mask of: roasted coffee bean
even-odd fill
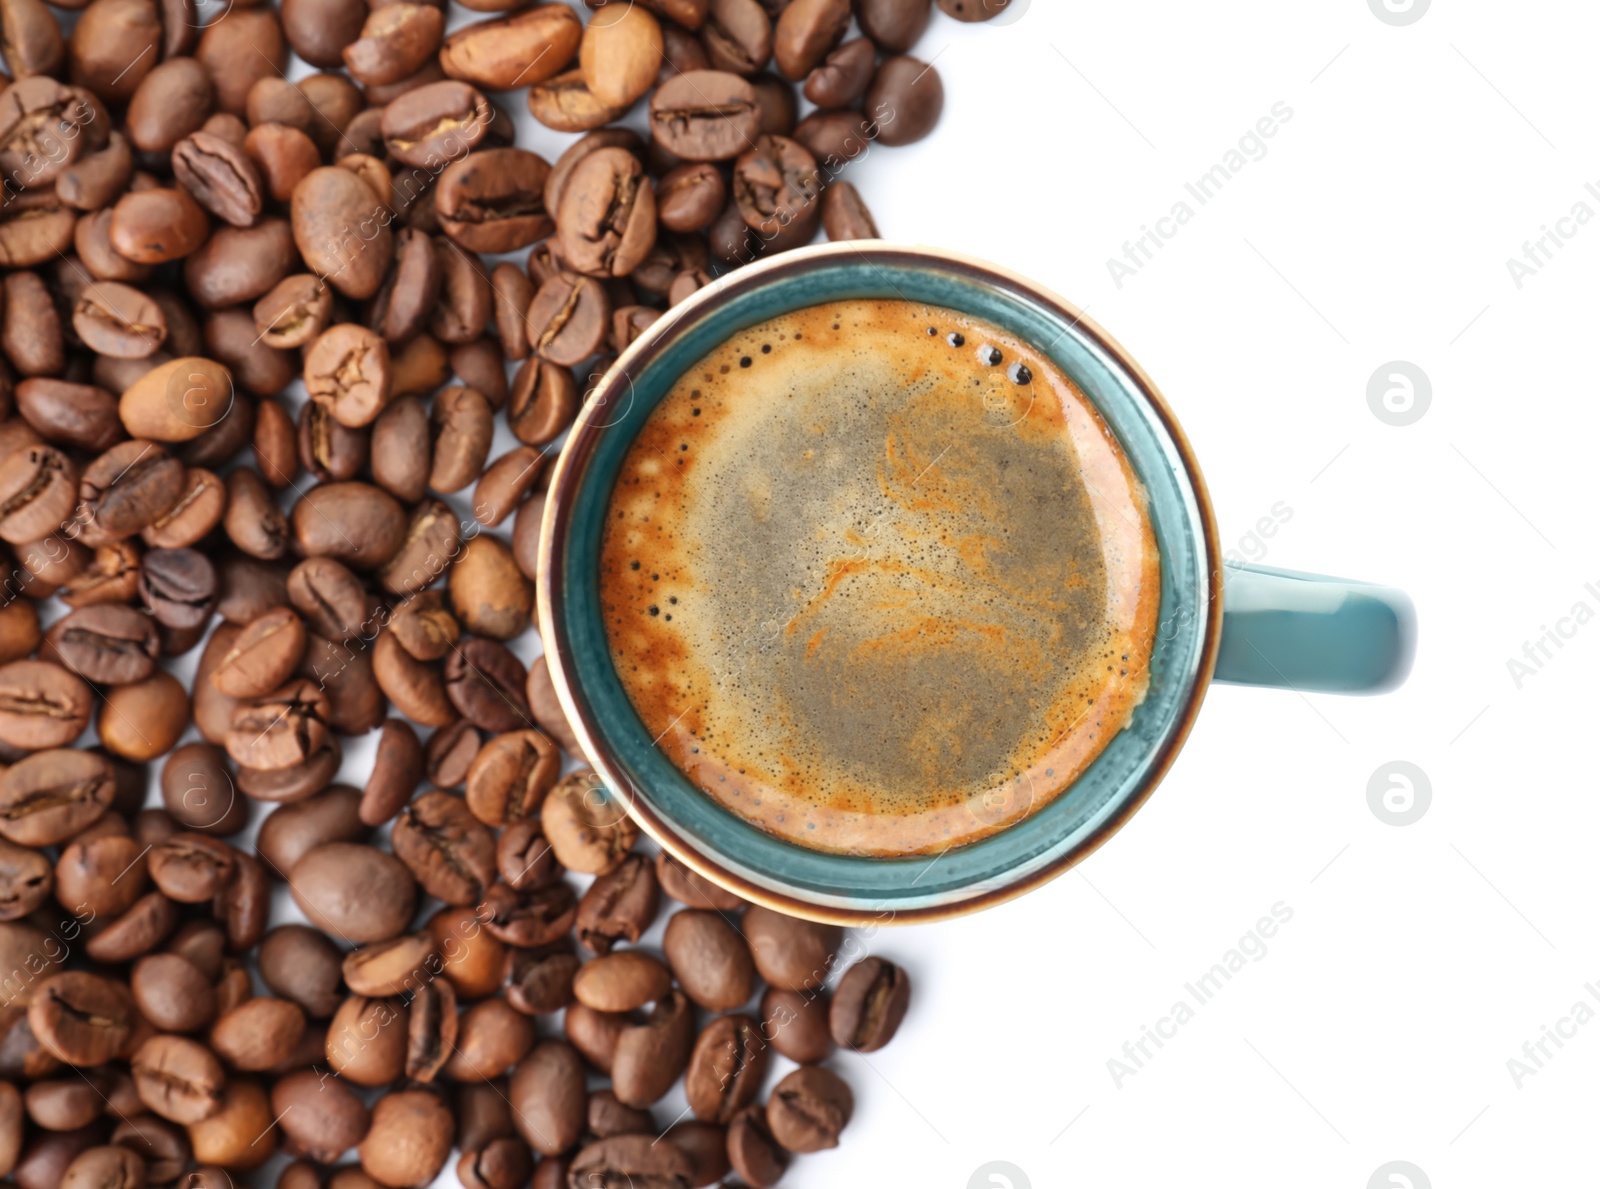
[[[94,695],[83,680],[55,663],[35,660],[19,660],[0,667],[0,741],[14,747],[32,750],[61,747],[74,741],[87,725]],[[13,841],[26,841],[13,833]],[[20,812],[31,812],[25,806]]]
[[[326,843],[359,841],[365,837],[366,830],[358,815],[359,794],[347,785],[336,785],[319,794],[273,810],[262,823],[256,839],[257,852],[279,878],[291,879],[294,866],[311,850]]]
[[[209,229],[205,212],[183,188],[153,188],[128,192],[113,206],[109,232],[111,245],[117,253],[136,263],[155,265],[182,258],[202,247]]]
[[[190,699],[181,682],[169,672],[159,669],[141,681],[109,688],[101,704],[96,722],[102,746],[115,755],[134,761],[150,761],[172,749],[190,722]],[[191,645],[174,646],[170,635],[163,635],[162,653],[170,655],[183,651]]]
[[[329,708],[327,696],[313,682],[298,679],[264,697],[240,704],[234,714],[226,739],[229,755],[243,767],[270,770],[287,768],[306,763],[325,746]]]
[[[154,548],[171,549],[191,547],[205,538],[222,520],[227,504],[226,488],[213,472],[198,467],[187,467],[184,473],[183,484],[176,503],[140,531],[141,540]]]
[[[688,1161],[690,1166],[689,1185],[693,1187],[713,1186],[719,1183],[730,1171],[727,1153],[726,1131],[723,1127],[696,1121],[686,1121],[675,1125],[668,1130],[664,1138],[672,1142]]]
[[[381,132],[391,156],[408,165],[437,167],[438,162],[457,160],[473,149],[483,140],[494,112],[483,95],[471,85],[457,81],[443,81],[416,88],[388,104],[383,110]]]
[[[152,672],[159,649],[155,625],[149,617],[129,607],[109,604],[76,609],[56,623],[45,637],[50,656],[68,669],[91,682],[110,685],[140,681]]]
[[[613,314],[610,339],[611,348],[619,354],[639,337],[661,316],[660,311],[640,305],[618,307]]]
[[[464,718],[487,731],[510,732],[528,726],[532,720],[524,699],[525,669],[510,650],[492,640],[468,639],[445,662],[445,690],[451,702]]]
[[[443,674],[439,666],[418,661],[397,642],[393,633],[385,631],[378,636],[373,647],[373,673],[385,696],[407,717],[424,726],[445,727],[456,721],[458,715],[444,688]]]
[[[296,185],[290,207],[295,241],[306,264],[348,298],[363,299],[372,296],[381,284],[392,255],[393,239],[383,201],[351,171],[336,167],[323,167],[312,170]],[[413,5],[393,4],[373,14],[389,13],[392,18],[397,9],[415,9]]]
[[[552,234],[554,223],[544,204],[544,188],[551,166],[542,158],[526,150],[514,148],[479,149],[448,165],[438,179],[436,205],[441,228],[457,245],[471,252],[511,252]]]
[[[690,908],[715,910],[721,912],[736,911],[746,906],[742,899],[702,876],[665,851],[660,851],[655,858],[655,870],[660,887],[668,896]]]
[[[720,171],[711,164],[702,163],[681,166],[664,175],[657,188],[658,216],[663,226],[678,232],[689,232],[701,230],[710,225],[725,206],[727,195],[726,186]]]
[[[359,811],[360,820],[369,825],[379,825],[392,819],[408,801],[423,777],[425,769],[425,752],[413,729],[402,719],[390,718],[383,724],[373,765],[362,795]]]
[[[570,930],[575,921],[577,909],[576,898],[571,888],[562,881],[543,887],[517,891],[504,882],[498,882],[489,889],[477,911],[481,915],[486,909],[489,915],[482,919],[482,926],[492,936],[508,945],[533,948],[549,944]]]
[[[727,1128],[727,1157],[734,1171],[753,1189],[765,1189],[778,1183],[786,1169],[790,1158],[788,1153],[775,1139],[769,1127],[765,1108],[760,1104],[752,1104],[735,1116]]]
[[[28,1024],[41,1046],[61,1061],[78,1066],[98,1065],[123,1055],[136,1030],[137,1012],[130,993],[124,985],[112,979],[81,971],[68,971],[49,976],[35,987],[28,1009]]]
[[[574,980],[573,992],[578,1001],[593,1010],[607,1012],[626,1012],[634,1010],[663,997],[672,987],[672,973],[659,960],[639,950],[627,949],[594,959],[584,965]]]
[[[312,65],[319,68],[338,67],[342,62],[341,51],[359,37],[368,10],[364,4],[350,0],[285,0],[278,9],[285,36],[295,52]]]
[[[644,7],[631,5],[598,10],[589,22],[580,46],[580,67],[591,92],[600,102],[613,107],[626,108],[647,92],[656,80],[663,56],[663,43],[660,22]]]
[[[388,628],[406,651],[419,661],[441,660],[455,650],[461,635],[460,626],[445,605],[443,592],[435,589],[423,591],[402,601],[389,619]]]
[[[221,1108],[207,1119],[188,1125],[194,1160],[203,1164],[218,1164],[239,1170],[253,1169],[269,1158],[277,1144],[277,1129],[266,1092],[256,1081],[233,1079],[225,1084]]]
[[[807,1066],[793,1071],[781,1080],[774,1089],[766,1109],[767,1123],[773,1138],[788,1151],[796,1153],[813,1152],[837,1147],[840,1134],[853,1113],[854,1099],[849,1086],[828,1069],[820,1066]]]
[[[664,1189],[687,1189],[690,1184],[690,1166],[686,1157],[672,1144],[648,1135],[615,1135],[587,1145],[573,1159],[568,1176],[570,1185],[612,1185],[660,1186]]]
[[[401,2],[386,5],[371,12],[363,24],[360,37],[343,49],[342,57],[351,74],[364,84],[385,84],[397,82],[415,73],[440,47],[444,23],[443,10],[431,6]]]
[[[903,53],[911,49],[927,26],[931,10],[931,0],[855,0],[856,16],[863,32],[886,53]]]
[[[281,1078],[272,1086],[271,1098],[274,1115],[283,1131],[288,1150],[331,1165],[344,1152],[365,1138],[371,1122],[371,1112],[359,1096],[339,1079],[326,1077],[314,1069],[296,1071]]]
[[[584,29],[573,10],[563,5],[542,4],[513,14],[464,26],[445,39],[439,55],[440,63],[448,77],[464,80],[493,91],[511,90],[519,86],[537,86],[564,69],[576,55]]]
[[[704,1121],[727,1124],[759,1094],[769,1061],[769,1051],[759,1023],[746,1015],[723,1015],[711,1021],[696,1041],[685,1076],[685,1089],[689,1104],[696,1117]]]
[[[428,412],[423,402],[414,396],[399,396],[388,405],[373,424],[371,458],[373,476],[378,485],[406,503],[416,503],[426,494],[431,467],[431,447]],[[432,254],[430,245],[427,252],[431,260]]]
[[[775,24],[773,38],[773,60],[781,74],[792,81],[804,79],[843,36],[851,19],[850,0],[793,0],[779,16]]]
[[[686,997],[674,989],[656,1001],[640,1024],[629,1025],[620,1031],[611,1068],[614,1090],[621,1102],[634,1107],[648,1107],[665,1095],[687,1066],[695,1038],[694,1011]],[[613,955],[600,961],[610,961],[621,955]]]
[[[396,500],[380,488],[361,482],[324,483],[311,489],[295,506],[291,521],[297,543],[305,555],[333,557],[358,570],[379,567],[396,555],[406,534],[404,513]]]
[[[491,998],[472,1005],[460,1017],[457,1039],[443,1071],[456,1082],[484,1081],[500,1076],[524,1058],[535,1042],[537,1033],[533,1021],[510,1006],[503,998]]]
[[[57,900],[76,914],[96,918],[117,916],[126,911],[143,893],[147,870],[144,847],[134,838],[119,833],[82,836],[63,848],[55,870],[55,891]]]
[[[53,869],[48,859],[38,851],[0,840],[0,921],[12,921],[30,914],[48,900],[53,889]]]
[[[99,821],[111,803],[117,787],[110,760],[93,752],[60,749],[39,751],[13,764],[0,778],[0,833],[13,843],[34,847],[55,845]]]
[[[509,547],[497,538],[482,533],[470,540],[457,558],[449,576],[451,603],[456,616],[468,630],[495,640],[511,640],[522,634],[531,623],[534,611],[534,589],[517,565]],[[528,722],[523,705],[521,686],[525,680],[525,672],[519,664],[516,669],[517,693],[514,702],[521,722]],[[476,718],[458,703],[464,714],[480,725],[489,725]],[[511,668],[505,665],[506,676],[511,676]],[[497,729],[515,729],[508,726]]]
[[[716,69],[746,76],[756,74],[766,66],[771,57],[773,29],[770,17],[757,0],[710,0],[706,23],[700,34],[711,66]]]
[[[208,1035],[211,1048],[228,1064],[238,1070],[255,1071],[271,1069],[289,1057],[305,1029],[305,1017],[299,1006],[288,1000],[269,997],[256,997],[246,1001],[218,1019]]]
[[[347,428],[336,421],[326,407],[308,400],[301,407],[297,428],[297,449],[302,466],[321,483],[332,481],[341,482],[355,477],[369,460],[369,439],[366,431]]]
[[[663,943],[663,949],[674,975],[686,994],[698,1005],[710,1011],[724,1011],[739,1007],[750,999],[755,983],[755,970],[749,946],[739,932],[717,912],[687,909],[670,917]]]
[[[195,131],[175,143],[172,149],[172,167],[176,178],[188,193],[209,212],[236,228],[250,227],[260,215],[263,208],[263,184],[258,169],[244,148],[206,131]]]
[[[212,672],[210,680],[222,692],[231,697],[245,699],[260,697],[283,685],[294,672],[305,651],[307,635],[304,624],[292,609],[279,607],[267,612],[246,626]]]
[[[557,1156],[575,1146],[583,1134],[587,1113],[587,1092],[582,1061],[574,1048],[560,1041],[548,1040],[538,1044],[514,1072],[509,1089],[515,1123],[523,1139],[537,1152],[546,1157]]]
[[[482,747],[483,736],[475,726],[461,719],[432,733],[424,749],[426,772],[429,780],[441,787],[454,788],[463,784],[473,761]]]
[[[576,271],[593,276],[626,276],[640,263],[654,245],[656,221],[655,189],[638,158],[623,149],[607,148],[588,155],[574,170],[565,190],[557,217],[562,255]]]
[[[160,306],[138,290],[114,282],[102,281],[87,286],[77,297],[72,314],[73,327],[86,346],[102,355],[131,359],[145,358],[159,349],[166,336],[165,318]]]
[[[810,72],[805,80],[804,95],[820,108],[845,108],[854,105],[864,94],[875,72],[876,56],[874,43],[864,37],[842,43]]]
[[[440,237],[433,241],[435,264],[440,277],[439,292],[429,323],[431,334],[441,342],[460,345],[476,341],[487,327],[492,313],[493,299],[486,270],[477,257],[463,250],[449,239]]]
[[[490,1141],[481,1149],[465,1148],[457,1165],[457,1176],[464,1189],[520,1189],[528,1183],[534,1168],[533,1158],[526,1144],[515,1137],[501,1137]]]
[[[971,23],[986,21],[1002,14],[1012,0],[938,0],[941,11],[962,22]]]
[[[290,602],[316,634],[330,640],[343,641],[356,637],[366,628],[370,610],[368,594],[358,578],[346,567],[331,558],[310,558],[298,564],[289,574],[286,581],[286,592]]]
[[[232,834],[243,828],[248,818],[246,799],[238,793],[228,770],[222,749],[210,743],[190,743],[173,751],[164,764],[161,779],[162,802],[177,824],[187,829],[214,835]]]
[[[593,278],[562,272],[545,281],[539,288],[528,307],[525,330],[530,349],[544,361],[565,367],[574,366],[593,355],[600,347],[608,331],[611,307],[603,286]],[[519,427],[518,437],[529,445],[543,444],[529,439],[546,431],[541,419],[517,414],[517,399],[512,395],[513,425]],[[546,378],[543,373],[530,371],[528,377],[542,389]],[[531,361],[523,365],[525,370],[536,366]],[[571,412],[576,413],[576,399]]]
[[[822,985],[838,952],[843,930],[838,927],[791,917],[758,905],[746,910],[743,920],[743,933],[749,945],[757,970],[768,983],[783,990],[803,991]]]
[[[526,729],[499,734],[479,750],[466,774],[466,804],[478,819],[493,827],[521,820],[538,818],[540,807],[559,774],[561,756],[548,738],[536,730]],[[471,654],[460,653],[470,662],[480,651],[474,648]],[[474,687],[487,696],[487,687],[475,682]]]
[[[525,271],[513,264],[502,262],[492,269],[490,280],[493,297],[495,329],[500,339],[501,353],[506,360],[519,361],[526,358],[530,350],[526,326],[526,315],[537,289]]]
[[[117,399],[109,391],[96,385],[79,384],[53,378],[34,376],[19,382],[13,394],[18,414],[41,436],[52,443],[91,452],[108,450],[125,437],[117,410]]]
[[[693,163],[729,160],[744,152],[760,134],[760,111],[754,87],[736,73],[703,70],[677,76],[659,87],[650,100],[650,128],[656,141],[677,156]]]
[[[528,96],[528,106],[535,119],[553,130],[564,132],[587,132],[620,118],[627,109],[605,104],[592,94],[581,70],[572,70],[555,76],[545,82],[531,87]]]
[[[582,964],[577,956],[566,950],[551,952],[511,949],[506,952],[503,990],[507,1000],[516,1010],[531,1015],[550,1013],[566,1008],[574,1002],[572,983]]]
[[[590,1134],[599,1139],[628,1134],[653,1133],[656,1129],[652,1115],[649,1111],[623,1105],[610,1090],[601,1090],[590,1095],[588,1106],[588,1127]]]
[[[932,65],[908,56],[887,58],[879,67],[866,93],[863,107],[879,121],[878,141],[887,146],[901,146],[920,140],[931,132],[942,114],[944,99],[942,80]]]
[[[86,1076],[37,1082],[28,1087],[24,1094],[24,1104],[30,1119],[41,1127],[55,1131],[65,1131],[87,1126],[100,1114],[106,1100],[104,1096],[106,1079]]]
[[[595,879],[580,901],[576,928],[579,939],[586,948],[600,955],[609,954],[617,941],[636,943],[655,919],[659,903],[659,890],[651,860],[641,855],[629,855],[619,866]],[[672,926],[669,922],[666,955],[676,974],[679,960],[671,944]],[[747,986],[744,996],[728,1006],[738,1006],[750,997]],[[701,1001],[690,988],[691,997]],[[547,846],[540,833],[539,841]],[[508,829],[502,840],[512,832]]]
[[[0,538],[15,544],[36,541],[60,530],[68,521],[78,497],[78,469],[65,454],[49,445],[30,445],[0,456]]]
[[[833,241],[878,238],[878,231],[870,213],[853,185],[847,182],[836,182],[824,192],[821,205],[821,220],[829,239]]]
[[[432,978],[437,961],[433,939],[426,933],[416,933],[358,948],[345,955],[342,967],[344,980],[354,993],[366,996],[394,995],[414,990]]]
[[[423,1089],[395,1091],[380,1099],[373,1110],[371,1127],[358,1148],[363,1169],[381,1184],[396,1186],[420,1186],[428,1184],[438,1174],[450,1152],[454,1136],[454,1119],[449,1109],[438,1095]]]
[[[544,829],[558,859],[566,869],[589,874],[604,874],[620,864],[638,837],[637,828],[628,815],[621,798],[606,788],[593,771],[581,769],[560,780],[545,799],[542,814]]]
[[[843,1047],[862,1052],[878,1051],[892,1039],[905,1015],[910,1000],[910,982],[904,970],[892,963],[876,957],[868,957],[847,970],[835,991],[829,1013],[829,1026],[834,1041]]]
[[[79,535],[86,544],[97,547],[137,534],[171,510],[184,491],[185,467],[155,443],[133,440],[111,447],[85,469],[80,486]],[[192,551],[156,550],[158,568],[182,564],[195,555]]]
[[[138,586],[141,600],[158,623],[171,628],[189,628],[204,624],[215,605],[217,593],[216,572],[209,559],[197,550],[186,549],[155,549],[147,552],[141,562]]]
[[[772,241],[815,220],[821,187],[815,157],[797,141],[777,136],[764,136],[735,162],[732,187],[734,199],[746,226]]]
[[[395,268],[374,300],[370,323],[386,342],[394,344],[402,343],[426,327],[433,312],[444,279],[440,256],[431,237],[419,229],[408,227],[400,230],[395,237]]]
[[[290,547],[290,525],[266,481],[249,467],[239,467],[227,476],[227,509],[222,516],[222,530],[241,552],[268,562],[284,556]]]
[[[487,527],[496,527],[513,514],[520,503],[532,491],[547,458],[542,452],[526,445],[506,452],[485,470],[474,492],[473,509],[475,517]]]
[[[546,655],[541,655],[530,664],[526,692],[529,706],[541,729],[571,756],[579,756],[581,752],[576,736],[567,720],[550,677]]]
[[[312,923],[352,942],[380,941],[398,935],[410,921],[415,905],[415,885],[406,867],[398,859],[367,846],[335,841],[315,848],[298,861],[291,873],[291,890],[298,905]]]
[[[179,833],[151,849],[149,861],[151,879],[166,896],[180,903],[204,903],[213,899],[234,876],[236,868],[234,849],[224,842],[198,833]]]
[[[432,463],[428,486],[434,492],[449,493],[461,490],[479,477],[491,445],[493,429],[493,411],[486,398],[475,390],[467,387],[451,387],[436,396],[431,414],[430,428]]]
[[[139,959],[130,974],[130,988],[141,1014],[157,1028],[170,1032],[194,1032],[209,1025],[215,1015],[215,999],[212,983],[194,963],[177,954],[149,954]],[[150,1109],[169,1118],[174,1117],[149,1097],[142,1095]],[[134,1059],[136,1078],[139,1072],[140,1057],[137,1053]],[[221,1072],[219,1066],[215,1082],[216,1088],[221,1089]],[[152,1042],[146,1041],[144,1048],[151,1051]]]
[[[413,510],[398,549],[387,563],[376,574],[380,587],[393,594],[415,594],[435,581],[461,551],[462,523],[450,507],[440,500],[424,500]],[[427,725],[445,725],[431,720]]]
[[[272,929],[262,940],[258,958],[263,981],[274,992],[297,1003],[312,1019],[324,1019],[333,1014],[343,1000],[340,950],[322,933],[303,925],[289,924]]]
[[[302,129],[275,123],[264,123],[251,128],[242,145],[244,152],[259,174],[262,190],[280,204],[290,202],[296,186],[322,163],[319,148]]]
[[[473,816],[464,801],[447,793],[436,791],[425,794],[402,811],[393,828],[392,843],[396,856],[403,860],[425,892],[448,904],[465,905],[477,903],[496,875],[494,834]]]
[[[284,278],[256,302],[252,312],[262,343],[276,348],[285,349],[303,346],[318,336],[330,321],[332,309],[332,290],[315,276],[302,273]]]
[[[389,352],[385,341],[374,332],[356,324],[344,323],[327,328],[311,345],[305,355],[304,375],[308,396],[325,407],[339,423],[350,429],[369,425],[379,414],[390,397]]]

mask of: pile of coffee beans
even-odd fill
[[[747,906],[666,856],[640,854],[631,821],[583,768],[542,657],[531,663],[536,550],[548,456],[609,361],[666,310],[731,268],[814,239],[875,236],[872,215],[840,170],[871,147],[915,142],[938,123],[944,95],[934,67],[907,55],[932,18],[932,0],[594,0],[588,6],[497,0],[327,0],[59,0],[0,0],[0,469],[0,1122],[0,1173],[21,1189],[224,1189],[278,1157],[282,1189],[398,1189],[432,1182],[455,1150],[466,1189],[690,1189],[734,1174],[752,1188],[775,1184],[793,1155],[835,1146],[853,1111],[850,1087],[823,1063],[836,1047],[872,1052],[893,1037],[910,998],[906,974],[882,958],[852,956],[842,931]],[[510,92],[549,130],[580,135],[553,163],[514,143]],[[999,15],[1006,0],[937,0],[963,22]],[[692,1122],[651,1114],[681,1082]],[[655,933],[663,896],[683,906]]]

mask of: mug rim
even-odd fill
[[[1210,493],[1190,442],[1154,381],[1116,339],[1053,289],[1004,266],[943,248],[875,240],[823,244],[797,249],[743,267],[700,290],[661,317],[621,353],[583,403],[552,471],[540,532],[537,583],[539,626],[553,686],[582,754],[610,789],[627,784],[597,723],[573,695],[577,667],[559,607],[563,559],[554,546],[569,527],[572,504],[584,477],[583,465],[611,424],[594,415],[644,368],[704,312],[725,305],[787,273],[839,259],[931,266],[992,286],[1021,291],[1074,332],[1082,334],[1114,360],[1169,437],[1180,458],[1199,518],[1194,527],[1206,550],[1206,592],[1200,612],[1205,618],[1196,671],[1183,705],[1139,785],[1077,845],[1054,860],[987,890],[977,890],[943,903],[873,912],[815,903],[799,895],[755,883],[694,847],[648,799],[633,795],[622,798],[632,820],[668,853],[703,877],[749,901],[792,916],[845,926],[949,919],[1003,903],[1046,884],[1086,859],[1126,824],[1160,785],[1187,739],[1212,681],[1222,634],[1222,578],[1220,537]],[[787,883],[782,876],[768,872],[774,883]]]

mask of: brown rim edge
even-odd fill
[[[944,249],[879,241],[858,241],[801,248],[738,270],[689,298],[672,315],[658,320],[621,355],[595,394],[604,394],[617,377],[648,364],[663,348],[663,342],[710,309],[787,272],[802,271],[815,260],[852,256],[942,264],[970,277],[1025,293],[1096,343],[1131,376],[1177,448],[1196,499],[1207,554],[1206,629],[1194,683],[1187,702],[1142,786],[1075,849],[1053,862],[999,887],[936,906],[876,912],[821,905],[757,885],[699,852],[649,805],[630,795],[625,799],[630,817],[666,851],[699,874],[748,901],[788,915],[843,926],[931,922],[959,917],[1007,902],[1048,883],[1093,854],[1142,807],[1165,778],[1190,733],[1211,684],[1221,638],[1222,583],[1220,538],[1210,495],[1190,442],[1153,380],[1116,339],[1052,289],[1002,266]],[[553,611],[559,574],[552,543],[569,527],[566,506],[585,469],[595,441],[607,426],[594,424],[591,412],[601,406],[591,398],[582,408],[556,464],[548,490],[538,552],[539,625],[553,684],[586,758],[612,789],[625,786],[609,752],[598,744],[587,703],[577,699],[568,672],[568,646]]]

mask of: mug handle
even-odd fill
[[[1223,628],[1214,679],[1220,682],[1316,692],[1374,695],[1397,687],[1405,680],[1414,659],[1417,629],[1414,605],[1405,592],[1389,587],[1267,567],[1224,562]]]

